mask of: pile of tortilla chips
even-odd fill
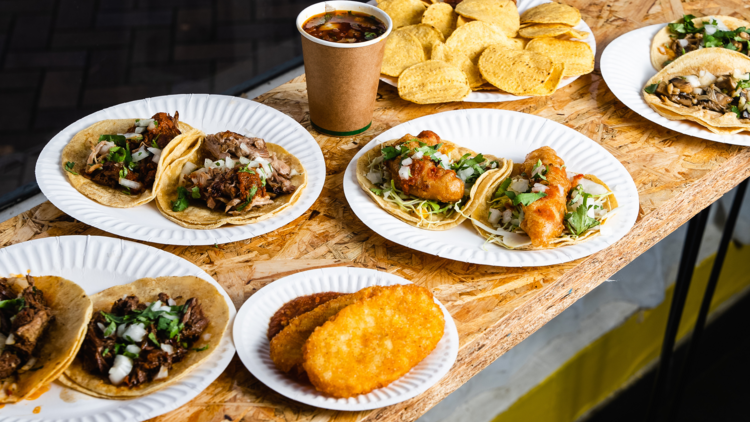
[[[399,94],[403,99],[420,104],[462,101],[474,90],[495,90],[519,96],[548,96],[555,92],[563,77],[584,75],[594,70],[594,54],[587,43],[571,39],[585,39],[590,34],[573,29],[581,20],[580,12],[573,7],[557,3],[546,3],[519,14],[516,4],[513,0],[463,0],[454,8],[448,3],[419,0],[380,0],[378,6],[391,17],[395,29],[387,39],[381,73],[398,79]]]

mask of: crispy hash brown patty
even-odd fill
[[[275,336],[270,343],[270,356],[274,363],[282,372],[289,373],[300,378],[305,378],[305,373],[302,366],[303,356],[302,347],[316,328],[322,325],[341,310],[354,303],[371,296],[383,287],[373,286],[361,290],[353,294],[347,294],[329,301],[302,315],[291,320],[288,326]]]
[[[346,294],[337,292],[323,292],[299,297],[292,300],[283,305],[272,317],[270,321],[267,336],[270,341],[273,338],[287,326],[295,318],[303,314],[311,311],[317,307],[333,299],[335,299]]]
[[[317,390],[335,397],[345,398],[368,393],[374,389],[386,386],[404,375],[432,352],[443,335],[445,323],[443,314],[429,290],[416,285],[395,285],[381,288],[341,310],[322,325],[316,328],[303,345],[303,366],[310,380]]]

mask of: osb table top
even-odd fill
[[[400,404],[372,411],[351,413],[331,411],[302,405],[281,396],[257,381],[235,357],[225,373],[190,403],[154,420],[161,421],[292,421],[388,421],[416,419],[489,364],[750,175],[750,148],[726,145],[681,135],[645,120],[618,101],[603,81],[597,61],[597,70],[548,97],[506,103],[417,105],[399,99],[395,88],[381,83],[372,128],[360,136],[339,139],[321,135],[310,128],[304,75],[256,99],[293,117],[312,133],[325,154],[327,179],[321,196],[309,211],[287,226],[263,236],[216,247],[155,246],[185,258],[207,271],[227,290],[238,308],[254,292],[276,279],[300,270],[338,266],[358,266],[393,273],[429,288],[450,311],[458,328],[461,346],[456,363],[448,375],[424,394]],[[503,268],[462,263],[424,254],[387,241],[370,230],[353,214],[344,197],[342,186],[344,169],[356,152],[381,132],[405,121],[443,111],[478,107],[513,110],[538,115],[571,127],[601,144],[626,167],[634,179],[640,195],[640,216],[634,228],[621,240],[605,250],[581,260],[557,266],[533,268]],[[643,26],[671,21],[687,13],[698,15],[723,14],[750,20],[750,8],[738,0],[566,0],[579,9],[596,36],[599,54],[615,37]],[[0,247],[42,237],[69,235],[112,235],[78,222],[47,203],[0,224]]]

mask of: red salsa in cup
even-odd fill
[[[386,25],[382,22],[373,16],[368,14],[350,11],[334,11],[313,16],[304,23],[303,28],[306,32],[312,36],[326,41],[340,43],[356,43],[368,41],[376,38],[385,33],[386,29]]]

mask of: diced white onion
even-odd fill
[[[546,168],[545,166],[541,165],[532,170],[532,174],[531,177],[533,178],[538,174],[542,173]]]
[[[730,31],[730,29],[725,25],[721,19],[714,17],[712,18],[716,20],[716,26],[718,30],[725,31]]]
[[[133,367],[133,361],[129,358],[123,355],[115,355],[114,365],[109,369],[109,378],[113,385],[119,385],[124,379],[131,371]]]
[[[407,158],[403,160],[402,159],[401,164],[403,166],[408,166],[412,164],[413,162],[412,158]]]
[[[374,172],[369,172],[366,176],[367,179],[372,183],[377,185],[378,184],[382,183],[382,173],[380,172],[376,172],[372,171]]]
[[[413,159],[417,159],[418,160],[423,158],[424,154],[422,151],[417,151],[412,157]]]
[[[510,184],[509,189],[517,193],[524,193],[528,190],[529,186],[529,180],[525,179],[516,179]]]
[[[230,169],[234,168],[236,161],[231,158],[229,156],[225,158],[225,164],[228,169]]]
[[[142,341],[145,336],[147,332],[145,329],[144,325],[140,323],[130,325],[123,334],[123,337],[129,338],[134,342],[138,343]]]
[[[142,134],[145,130],[147,128],[138,126],[138,127],[135,128],[135,133],[140,134]]]
[[[211,336],[211,334],[209,333],[207,333],[202,336],[203,340],[207,341],[210,340]]]
[[[153,120],[147,125],[147,129],[150,130],[152,130],[156,128],[157,127],[154,120]]]
[[[473,168],[469,167],[469,168],[462,169],[457,172],[457,176],[463,181],[466,182],[467,179],[473,175],[475,171]]]
[[[714,83],[715,83],[717,79],[718,78],[709,72],[704,70],[701,70],[701,74],[699,77],[700,83],[701,81],[701,86],[709,86]]]
[[[139,119],[136,123],[137,126],[142,127],[146,127],[150,125],[154,120],[155,119]]]
[[[176,306],[176,304],[177,304],[175,300],[171,298],[169,298],[168,301],[168,305],[171,306]]]
[[[171,307],[167,305],[163,305],[159,308],[155,310],[158,311],[169,312],[171,311]]]
[[[243,156],[239,157],[240,164],[246,165],[250,163],[251,161],[251,160]]]
[[[716,26],[709,24],[705,24],[704,27],[706,35],[711,35],[715,34],[718,29],[717,26]]]
[[[18,371],[18,373],[23,373],[28,371],[33,368],[34,364],[38,361],[36,357],[31,357],[28,362],[23,365]]]
[[[401,145],[398,145],[394,148],[399,151],[401,150]]]
[[[136,354],[137,355],[140,353],[141,349],[141,348],[135,345],[127,345],[125,350],[130,353]]]
[[[5,345],[13,345],[17,342],[15,342],[14,334],[12,333],[11,332],[7,338],[6,337]]]
[[[104,141],[103,144],[105,144],[101,147],[100,152],[101,154],[106,153],[113,147],[117,145],[113,142],[109,141]]]
[[[97,326],[102,330],[102,332],[106,331],[106,328],[104,324],[100,322],[97,322]]]
[[[687,75],[685,78],[690,84],[693,88],[699,88],[701,85],[700,79],[697,76],[693,75]]]
[[[507,223],[511,222],[512,216],[512,210],[508,209],[507,209],[503,212],[502,219],[503,224],[507,224]]]
[[[261,157],[257,157],[253,160],[257,162],[258,162],[263,169],[267,176],[265,177],[272,175],[272,171],[268,161]]]
[[[494,225],[498,224],[503,214],[499,209],[491,208],[490,207],[488,220],[490,224]]]
[[[158,380],[166,378],[168,375],[168,370],[165,366],[161,366],[160,370],[156,377],[155,376],[154,380]]]
[[[174,354],[174,347],[168,344],[161,344],[160,347],[161,349],[170,355]]]
[[[162,306],[162,302],[160,300],[156,300],[151,304],[149,306],[150,310],[153,311],[158,311],[161,306]]]
[[[689,43],[687,39],[678,39],[677,41],[680,46],[683,47],[687,47]]]
[[[548,188],[548,187],[544,185],[539,183],[535,183],[533,187],[532,186],[532,191],[533,193],[546,192],[546,191]]]
[[[160,317],[163,317],[170,320],[178,319],[178,317],[174,315],[168,314],[161,314]]]
[[[120,178],[119,180],[119,184],[128,188],[133,189],[140,189],[142,185],[141,184],[140,182],[129,180],[124,178]]]
[[[150,155],[148,151],[147,152],[143,146],[138,149],[132,153],[132,161],[134,162],[138,162],[142,160]]]
[[[693,91],[694,94],[698,95],[702,95],[703,93],[703,89],[699,88],[694,88]]]
[[[123,336],[125,332],[128,329],[129,325],[130,324],[123,324],[118,326],[116,331],[117,337],[123,337]]]
[[[184,165],[181,171],[181,177],[183,180],[185,176],[191,173],[196,169],[199,167],[197,165],[193,163],[188,161]]]
[[[587,179],[583,178],[579,180],[578,185],[582,185],[583,191],[592,195],[600,195],[607,194],[608,190],[603,186],[597,183]]]
[[[245,154],[250,155],[251,151],[248,146],[244,143],[241,143],[240,146],[240,148]]]
[[[399,170],[399,177],[402,179],[408,179],[410,176],[410,167],[404,166],[402,166]]]
[[[735,79],[742,80],[746,80],[750,79],[750,73],[743,72],[742,70],[738,69],[734,69],[733,76]]]
[[[290,176],[293,177],[298,175],[302,175],[304,173],[299,173],[296,169],[292,169],[290,173]]]
[[[158,163],[161,155],[162,153],[162,149],[161,149],[149,147],[146,149],[154,155],[152,161],[156,163]]]

